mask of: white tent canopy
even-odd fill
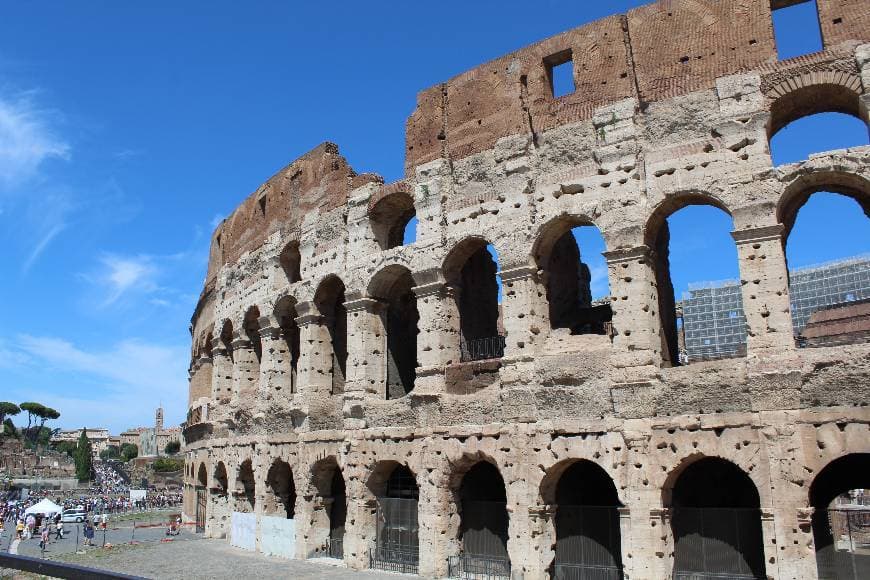
[[[25,514],[43,514],[48,515],[62,512],[62,508],[48,499],[44,499],[25,510]]]

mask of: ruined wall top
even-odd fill
[[[798,68],[810,72],[822,62],[828,69],[841,67],[844,74],[856,75],[853,54],[855,47],[870,40],[870,13],[864,0],[817,0],[824,51],[778,62],[771,15],[772,10],[794,4],[799,0],[660,0],[622,14],[608,17],[557,35],[487,63],[419,93],[416,109],[407,121],[405,171],[410,181],[416,167],[439,158],[455,161],[493,148],[498,140],[513,135],[536,133],[592,118],[597,108],[633,98],[642,110],[648,104],[715,87],[717,77],[752,71],[762,76],[763,89],[770,89]],[[205,292],[209,291],[221,266],[260,246],[267,237],[279,230],[292,238],[308,213],[325,213],[347,204],[350,191],[369,182],[384,182],[377,174],[356,174],[332,143],[324,143],[279,171],[256,190],[218,227],[213,236]],[[573,56],[575,92],[554,99],[548,69],[566,55]],[[385,187],[387,191],[404,187],[404,181]]]

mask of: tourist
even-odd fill
[[[41,532],[39,545],[41,550],[45,550],[47,548],[49,540],[49,525],[44,525]]]
[[[64,532],[63,531],[63,523],[62,521],[58,521],[56,525],[56,534],[55,539],[58,540],[63,539]]]

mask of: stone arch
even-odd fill
[[[489,247],[495,248],[482,237],[467,237],[455,245],[444,260],[442,267],[445,279],[453,290],[459,315],[459,326],[458,330],[462,361],[500,358],[503,354],[503,334],[498,296],[499,288],[497,273],[499,269],[497,259],[493,259]]]
[[[819,578],[840,578],[865,577],[870,570],[870,556],[855,548],[856,543],[870,518],[870,509],[866,504],[870,498],[870,453],[852,453],[835,458],[816,474],[810,486],[808,494],[809,504],[812,508],[812,527]]]
[[[385,363],[386,399],[400,398],[413,390],[417,365],[417,344],[419,315],[416,298],[413,290],[415,283],[410,270],[398,264],[391,264],[379,271],[372,279],[369,285],[369,295],[384,304],[383,321],[386,336]]]
[[[233,344],[232,346],[233,340],[234,330],[232,321],[226,318],[221,326],[221,332],[218,337],[219,342],[225,350],[230,361],[234,361]]]
[[[770,112],[770,119],[768,125],[768,138],[770,138],[789,123],[800,118],[820,113],[831,112],[844,113],[868,121],[861,114],[859,99],[862,93],[862,84],[859,75],[830,70],[808,72],[795,75],[766,90],[765,94]]]
[[[300,358],[300,330],[296,321],[298,314],[296,308],[297,301],[293,296],[285,295],[278,300],[273,310],[273,314],[279,330],[280,344],[279,355],[277,363],[279,374],[273,382],[276,389],[280,390],[284,389],[292,394],[296,392],[298,362]]]
[[[580,459],[568,459],[557,464],[548,471],[541,483],[540,493],[545,505],[551,505],[555,510],[554,519],[555,543],[554,558],[550,567],[552,577],[569,577],[578,575],[607,573],[608,577],[619,578],[622,574],[622,538],[619,508],[622,506],[615,483],[609,474],[600,466],[592,461]]]
[[[758,578],[765,578],[765,559],[759,493],[755,483],[747,473],[731,461],[711,456],[694,456],[687,459],[669,475],[662,493],[669,512],[674,553],[674,573],[741,574]]]
[[[314,508],[311,519],[309,535],[311,546],[308,557],[326,557],[343,558],[345,525],[347,517],[347,496],[346,485],[341,468],[335,456],[329,456],[313,464],[310,471],[310,481],[315,497]]]
[[[654,208],[646,222],[644,233],[645,244],[652,252],[658,299],[658,311],[660,327],[662,362],[663,366],[674,366],[688,362],[688,355],[679,347],[679,332],[676,299],[671,275],[670,252],[670,232],[667,219],[671,216],[690,206],[710,206],[722,211],[732,219],[731,231],[733,228],[733,214],[720,198],[706,192],[693,190],[679,192],[668,196]],[[739,284],[733,284],[727,288],[736,294],[736,300],[742,312],[742,297]],[[741,344],[733,345],[735,349],[734,355],[745,354],[745,337]],[[735,244],[735,260],[737,260]]]
[[[606,325],[613,319],[610,304],[592,307],[591,273],[587,264],[582,261],[581,250],[573,234],[574,228],[589,226],[601,231],[594,222],[585,216],[562,214],[550,220],[539,228],[532,250],[532,258],[542,276],[542,282],[546,290],[550,325],[552,329],[563,328],[570,329],[571,334],[604,334]]]
[[[275,459],[268,470],[266,480],[266,493],[264,499],[263,513],[267,515],[282,517],[293,519],[295,514],[297,495],[291,466],[286,462],[280,459]]]
[[[223,461],[218,461],[213,471],[212,481],[213,483],[212,490],[224,495],[228,494],[228,478],[226,466]]]
[[[492,570],[498,575],[510,576],[511,564],[507,548],[509,521],[507,509],[507,491],[504,479],[494,461],[479,453],[477,458],[466,456],[456,464],[449,478],[451,490],[459,518],[457,531],[458,551],[457,562],[462,569],[471,574],[480,573],[486,569]]]
[[[197,471],[197,479],[196,483],[198,487],[206,488],[208,483],[207,470],[206,466],[204,462],[201,462]]]
[[[405,228],[416,215],[413,196],[404,191],[398,191],[379,198],[369,209],[369,218],[374,236],[383,251],[403,245]]]
[[[860,205],[865,214],[870,218],[870,180],[863,176],[850,172],[825,170],[819,171],[811,171],[801,170],[785,188],[778,201],[776,209],[777,221],[784,226],[783,240],[786,240],[794,224],[799,210],[809,199],[812,194],[822,191],[837,193],[853,199]]]
[[[237,473],[234,492],[235,500],[235,511],[250,513],[254,512],[256,504],[256,486],[252,460],[246,459],[240,463]]]
[[[383,460],[374,465],[366,482],[366,490],[373,496],[377,506],[374,521],[370,523],[370,535],[374,537],[375,550],[372,561],[372,567],[412,573],[416,573],[419,563],[419,523],[418,519],[419,499],[419,489],[414,472],[404,463],[393,460]]]
[[[346,378],[348,353],[347,346],[347,314],[345,306],[345,285],[337,275],[329,275],[321,281],[314,295],[314,303],[319,313],[323,318],[323,323],[326,327],[329,337],[331,348],[330,356],[332,361],[332,393],[337,394],[343,392]]]

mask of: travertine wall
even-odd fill
[[[668,491],[683,468],[702,456],[730,460],[752,477],[761,498],[766,574],[773,579],[816,577],[808,491],[816,474],[834,459],[870,451],[870,344],[797,350],[792,337],[784,243],[799,208],[816,190],[843,192],[870,210],[870,147],[822,152],[801,163],[772,167],[769,136],[799,116],[833,109],[867,120],[870,91],[870,14],[862,0],[818,0],[825,51],[777,62],[768,1],[663,0],[565,33],[493,61],[421,93],[407,132],[406,179],[386,186],[375,174],[356,175],[332,144],[324,144],[279,172],[247,199],[214,233],[205,288],[192,321],[191,409],[200,409],[185,430],[189,463],[185,512],[192,517],[200,464],[208,474],[207,533],[226,535],[240,464],[252,460],[257,512],[262,514],[267,472],[277,457],[291,465],[296,489],[296,555],[303,558],[322,545],[329,526],[323,480],[337,465],[347,483],[348,511],[344,559],[352,567],[366,567],[374,532],[372,478],[397,462],[413,470],[420,490],[420,575],[444,576],[448,557],[459,550],[456,488],[463,472],[479,460],[494,462],[505,480],[510,514],[509,551],[515,578],[545,578],[554,554],[552,479],[571,461],[593,460],[610,474],[620,495],[623,562],[628,579],[667,578],[673,564]],[[718,206],[733,217],[749,339],[746,358],[673,367],[668,345],[670,286],[667,268],[665,219],[688,204]],[[551,329],[545,279],[550,253],[570,227],[598,226],[607,244],[613,335],[577,335]],[[503,287],[501,314],[507,344],[502,359],[460,363],[461,266],[486,242],[495,246]],[[385,297],[405,273],[411,273],[419,316],[415,389],[402,398],[388,399]],[[344,381],[334,381],[336,363],[322,295],[343,284],[347,317],[347,359]],[[570,49],[574,56],[575,93],[554,100],[547,79],[547,59]],[[403,219],[412,205],[419,222],[415,243],[391,248],[390,220]],[[300,280],[291,280],[279,256],[296,243],[301,257]],[[295,370],[286,336],[294,318],[301,340]]]

